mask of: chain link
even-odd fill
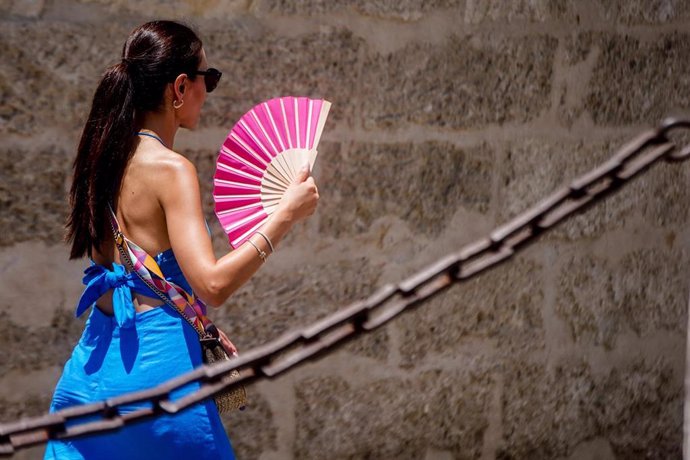
[[[241,356],[219,364],[205,365],[153,388],[123,395],[103,401],[72,407],[44,415],[0,425],[0,456],[12,455],[17,449],[44,443],[51,439],[65,439],[119,429],[135,421],[164,413],[173,414],[214,395],[224,389],[266,378],[272,378],[350,339],[379,327],[409,308],[442,291],[456,282],[465,281],[505,261],[564,219],[592,205],[612,193],[659,161],[682,162],[690,158],[690,144],[675,152],[676,146],[668,137],[669,132],[679,129],[690,129],[690,119],[670,119],[663,121],[658,128],[645,132],[625,145],[609,160],[571,182],[485,237],[439,260],[396,285],[390,284],[381,287],[370,296],[303,328],[286,333],[275,340],[246,352]],[[201,383],[198,390],[174,401],[170,399],[171,392],[192,382]],[[119,409],[122,405],[149,402],[152,406],[122,414]],[[230,375],[236,369],[241,373],[239,379]]]

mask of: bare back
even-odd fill
[[[170,170],[176,162],[187,161],[184,157],[168,149],[156,142],[140,141],[124,173],[116,213],[122,232],[130,239],[152,256],[171,248],[163,207],[160,202],[160,194],[165,193],[166,187],[174,186],[170,181]],[[115,245],[110,242],[98,251],[93,253],[92,258],[97,264],[110,265],[113,261],[121,263]],[[162,304],[162,300],[133,293],[134,303],[136,311],[141,312]],[[97,306],[107,314],[113,314],[111,291],[97,301]]]

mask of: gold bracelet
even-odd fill
[[[254,242],[249,239],[246,240],[257,250],[259,256],[264,263],[266,262],[267,258],[267,254],[257,246]]]
[[[265,234],[260,231],[257,230],[256,233],[263,237],[266,242],[271,250],[271,253],[275,252],[274,247],[271,241]]]

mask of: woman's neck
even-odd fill
[[[166,147],[173,150],[174,139],[178,126],[174,118],[174,114],[170,112],[160,113],[152,112],[144,113],[137,124],[139,131],[144,130],[153,131],[163,142]]]

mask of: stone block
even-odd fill
[[[602,376],[593,376],[587,365],[576,362],[561,362],[551,372],[532,362],[517,361],[509,365],[504,376],[503,409],[503,442],[495,458],[504,459],[520,458],[541,459],[568,457],[579,443],[594,437],[606,439],[611,446],[616,458],[679,458],[682,444],[682,376],[675,376],[670,365],[663,361],[651,363],[636,357],[620,369],[614,369]]]
[[[401,340],[400,353],[402,366],[412,366],[434,354],[453,354],[465,339],[472,338],[492,339],[497,342],[500,354],[509,355],[544,349],[544,328],[541,313],[544,296],[538,273],[541,267],[533,262],[517,259],[507,265],[503,265],[482,274],[477,278],[450,288],[400,318]]]
[[[86,120],[95,89],[105,68],[120,59],[121,47],[127,37],[129,30],[116,20],[103,25],[75,24],[64,22],[4,22],[0,30],[0,47],[4,56],[0,63],[0,133],[12,133],[29,134],[40,132],[48,127],[65,130],[77,136]]]
[[[352,120],[354,108],[352,99],[360,87],[360,71],[363,40],[356,37],[348,30],[340,29],[288,38],[275,36],[268,31],[252,29],[248,27],[233,27],[211,30],[203,35],[204,45],[210,65],[221,69],[226,75],[214,93],[209,96],[202,114],[201,124],[205,126],[219,126],[229,129],[247,111],[256,104],[273,97],[295,95],[326,99],[333,103],[326,130],[344,120]]]
[[[7,313],[0,313],[0,345],[6,352],[0,355],[0,373],[4,373],[10,370],[31,371],[51,366],[58,366],[62,367],[69,357],[82,332],[86,318],[86,313],[82,318],[75,320],[73,306],[66,308],[59,308],[55,310],[50,326],[27,329],[27,325],[13,322]]]
[[[222,415],[222,420],[230,439],[237,458],[248,459],[259,459],[263,451],[276,449],[277,428],[273,419],[273,415],[267,402],[255,388],[250,386],[247,390],[248,407],[243,411],[236,411]]]
[[[409,225],[414,232],[436,237],[442,232],[450,217],[461,207],[479,213],[488,213],[492,191],[493,152],[485,145],[469,149],[461,149],[445,143],[428,142],[420,144],[349,144],[341,148],[339,152],[327,151],[321,159],[319,221],[319,231],[330,236],[341,237],[366,233],[377,218],[390,215],[402,220]]]
[[[610,158],[626,143],[620,138],[616,140],[595,142],[554,142],[532,139],[509,144],[506,148],[499,195],[499,216],[502,223],[535,205],[558,189],[600,165]],[[685,185],[684,172],[680,165],[661,162],[629,183],[622,189],[594,205],[582,213],[564,221],[550,233],[550,238],[572,241],[584,238],[596,238],[608,231],[624,227],[630,220],[639,217],[651,225],[660,227],[683,224],[687,219],[690,200],[690,192]]]
[[[4,0],[0,6],[0,14],[4,15],[26,18],[36,18],[41,16],[45,6],[45,0]]]
[[[308,263],[284,272],[259,272],[221,308],[212,312],[215,321],[232,339],[241,351],[263,344],[287,331],[303,327],[368,295],[377,287],[380,273],[363,258],[335,261],[327,265]],[[387,335],[383,330],[373,334],[360,343],[349,345],[349,349],[363,355],[385,360],[387,356]]]
[[[564,265],[559,276],[556,310],[566,321],[576,342],[592,342],[610,349],[615,348],[616,337],[627,328],[642,336],[662,330],[682,335],[686,324],[687,255],[664,249],[636,250],[626,255],[616,266],[600,257],[589,255],[571,257]]]
[[[526,122],[539,116],[549,107],[554,56],[558,40],[544,36],[504,39],[493,36],[453,36],[441,45],[412,43],[389,55],[370,54],[363,66],[362,74],[366,87],[360,94],[365,128],[374,130],[416,124],[443,128],[462,129],[481,127],[495,123]]]
[[[577,64],[586,59],[588,55],[594,51],[595,44],[602,38],[603,34],[599,32],[586,31],[588,32],[577,33],[567,36],[562,39],[563,53],[562,59],[564,64],[571,66]]]
[[[216,2],[188,2],[176,0],[171,1],[157,0],[142,2],[132,2],[125,0],[116,0],[112,1],[104,0],[76,0],[79,5],[78,8],[99,8],[104,15],[108,14],[111,15],[125,12],[132,14],[143,14],[150,16],[152,11],[165,11],[165,17],[183,19],[190,16],[194,16],[203,11],[204,7]]]
[[[597,0],[596,5],[602,13],[603,18],[607,21],[628,25],[651,24],[661,24],[678,21],[687,20],[690,16],[690,5],[687,1],[681,0],[642,0],[638,1],[614,0]]]
[[[533,138],[512,142],[506,145],[502,165],[500,183],[501,187],[498,213],[502,222],[507,220],[532,207],[564,185],[602,163],[611,155],[611,144],[607,142],[599,142],[588,144],[581,142],[567,143],[542,140]],[[617,215],[615,221],[620,220]]]
[[[27,394],[22,400],[10,400],[0,397],[0,423],[8,423],[17,421],[22,418],[38,416],[48,412],[53,393],[40,395],[36,394]]]
[[[597,382],[591,410],[599,431],[606,433],[616,458],[682,458],[681,451],[683,440],[683,377],[674,374],[670,365],[663,360],[648,362],[638,359],[619,370],[614,370]]]
[[[667,115],[690,106],[690,81],[685,77],[690,71],[690,40],[688,34],[672,33],[651,41],[645,41],[629,36],[603,36],[593,45],[599,47],[600,53],[585,98],[585,107],[596,124],[618,126],[634,123],[641,123],[654,125]]]
[[[343,347],[344,351],[356,355],[375,359],[381,362],[386,362],[389,355],[389,337],[387,327],[385,326],[363,335],[358,336]]]
[[[578,362],[559,365],[551,373],[539,364],[529,361],[518,360],[507,363],[503,377],[504,387],[502,398],[502,440],[496,453],[496,458],[502,460],[527,458],[536,460],[566,457],[571,450],[581,442],[591,437],[597,432],[595,424],[588,411],[595,385],[594,380],[588,367],[584,364]]]
[[[561,19],[571,19],[575,17],[573,2],[566,0],[551,1],[547,0],[521,0],[509,2],[498,0],[487,0],[483,1],[468,1],[465,12],[465,23],[476,24],[490,22],[516,22],[520,21],[533,22],[542,22]]]
[[[301,381],[296,385],[297,396],[295,458],[392,458],[407,459],[422,458],[427,447],[451,451],[455,458],[468,459],[480,458],[483,434],[488,425],[487,412],[493,386],[493,381],[488,370],[476,368],[453,371],[432,370],[406,378],[385,378],[360,386],[352,386],[343,378],[334,376],[309,378]]]
[[[566,0],[550,1],[543,0],[535,1],[522,0],[508,3],[497,0],[482,1],[482,2],[459,0],[434,0],[430,1],[410,0],[400,1],[388,0],[373,2],[362,0],[344,0],[336,1],[314,0],[304,0],[293,2],[282,0],[262,0],[255,7],[258,11],[276,13],[284,15],[320,15],[332,13],[353,12],[369,17],[408,21],[415,21],[437,12],[444,12],[451,9],[459,12],[466,23],[475,24],[490,22],[513,22],[518,21],[543,22],[548,20],[574,17],[572,3]]]
[[[68,211],[67,200],[67,178],[70,173],[70,162],[65,152],[58,148],[25,149],[4,147],[0,156],[0,220],[0,247],[28,240],[40,240],[52,243],[61,241],[64,234],[64,224]]]
[[[352,11],[362,15],[380,18],[408,21],[418,20],[426,14],[436,10],[444,10],[454,8],[463,8],[466,0],[433,0],[429,1],[417,0],[406,0],[402,1],[390,0],[371,2],[364,0],[340,0],[336,1],[320,0],[302,0],[298,1],[276,0],[260,0],[256,6],[257,10],[285,15],[309,15],[309,16]]]
[[[616,338],[625,322],[619,309],[614,306],[612,288],[612,267],[603,259],[591,255],[577,256],[565,262],[559,277],[556,310],[565,320],[570,330],[574,342],[592,342],[597,345],[602,345],[609,349],[614,347]]]
[[[593,43],[600,38],[602,33],[589,31],[568,36],[561,38],[560,69],[554,87],[558,100],[556,114],[559,121],[568,128],[572,127],[575,122],[581,119],[589,123],[589,119],[585,115],[585,101],[591,78],[599,56],[599,48]]]
[[[621,314],[626,320],[630,328],[640,335],[645,335],[660,330],[674,332],[682,337],[687,327],[687,292],[688,256],[686,250],[654,249],[635,251],[625,256],[614,270],[612,279],[615,306],[621,309]]]
[[[144,15],[149,18],[154,11],[157,18],[170,18],[189,22],[190,18],[195,19],[221,12],[225,13],[246,7],[247,0],[230,0],[223,2],[210,2],[201,0],[181,1],[147,0],[133,2],[126,0],[76,0],[79,4],[78,8],[91,7],[94,11],[98,9],[103,14],[111,15],[126,12],[132,14]]]

